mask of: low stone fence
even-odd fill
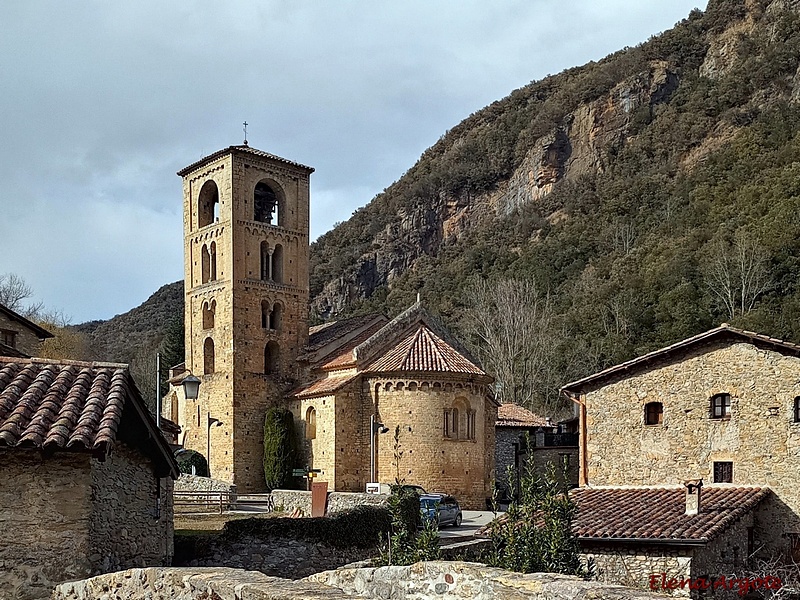
[[[235,498],[236,492],[236,486],[226,481],[193,475],[187,474],[181,474],[177,481],[175,481],[174,488],[174,492],[221,492],[233,495]]]
[[[55,589],[51,600],[138,600],[145,597],[151,600],[207,600],[212,597],[234,600],[288,600],[292,599],[319,600],[357,598],[391,598],[399,600],[420,600],[432,598],[447,600],[477,599],[482,600],[571,600],[575,598],[600,598],[614,600],[652,600],[657,597],[648,593],[619,586],[585,581],[578,578],[553,574],[518,574],[473,563],[436,561],[403,567],[363,568],[341,569],[318,574],[301,580],[293,581],[242,570],[222,568],[147,568],[116,572],[81,581],[62,584]]]
[[[372,494],[349,492],[328,492],[326,514],[332,514],[349,510],[361,505],[380,506],[386,504],[389,496]],[[272,496],[275,509],[290,513],[299,508],[307,516],[311,514],[311,492],[299,490],[283,490],[277,489],[272,491]]]

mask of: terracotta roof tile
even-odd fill
[[[573,532],[580,538],[588,540],[614,540],[619,541],[642,539],[698,543],[710,540],[752,509],[770,493],[769,488],[724,486],[702,488],[700,514],[691,516],[685,514],[685,487],[611,488],[576,488],[569,492],[578,509],[573,525]]]
[[[360,376],[357,372],[347,376],[335,376],[322,379],[316,381],[299,387],[292,391],[289,395],[298,398],[305,398],[329,395],[333,393],[348,383]]]
[[[126,365],[121,364],[68,361],[50,361],[45,359],[0,357],[0,448],[30,447],[45,450],[62,450],[85,451],[104,456],[110,452],[123,426],[127,426],[125,440],[139,446],[153,457],[160,466],[177,476],[177,468],[166,444],[150,440],[148,433],[155,432],[155,425],[145,408]],[[125,413],[129,418],[123,423]]]
[[[498,414],[496,426],[501,427],[543,427],[548,426],[546,419],[535,414],[521,406],[511,403],[506,403],[498,406]]]
[[[365,330],[360,334],[347,343],[329,360],[321,366],[322,369],[329,370],[340,369],[353,366],[357,363],[353,349],[368,339],[384,326],[385,322],[378,322]]]
[[[380,319],[385,323],[386,318],[382,315],[373,313],[373,314],[362,315],[325,323],[309,328],[309,340],[305,350],[307,352],[313,352],[321,348],[339,337],[346,335],[352,331],[368,324],[376,319]]]
[[[486,376],[485,372],[457,351],[423,323],[418,323],[417,327],[408,331],[394,346],[374,360],[365,370],[371,372],[397,372],[401,371],[428,372],[440,372],[470,374]]]

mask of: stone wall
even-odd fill
[[[442,492],[453,494],[465,509],[483,510],[486,506],[486,499],[491,497],[491,482],[494,477],[494,469],[496,405],[489,399],[485,386],[468,383],[461,379],[453,378],[407,380],[379,378],[369,378],[370,402],[377,406],[379,420],[389,429],[389,434],[377,435],[377,480],[381,482],[393,482],[398,475],[405,483],[420,485],[430,492]],[[459,406],[459,434],[457,438],[444,436],[443,421],[444,410]],[[476,411],[475,437],[466,433],[466,409]],[[395,458],[393,433],[400,426],[400,443],[403,453],[399,467]]]
[[[297,581],[269,577],[262,574],[226,568],[205,568],[134,569],[61,585],[55,591],[52,600],[138,600],[143,597],[152,600],[207,600],[212,597],[234,600],[293,600],[299,598],[314,600],[354,598],[392,598],[398,600],[421,600],[435,597],[445,600],[571,600],[575,598],[600,598],[614,600],[644,600],[658,597],[636,590],[554,574],[520,574],[464,562],[432,562],[403,567],[344,569],[322,573]]]
[[[745,343],[718,343],[693,349],[678,359],[663,361],[610,381],[598,389],[588,390],[583,396],[586,406],[585,462],[589,485],[635,485],[678,484],[688,479],[702,478],[707,485],[713,483],[713,462],[733,461],[733,483],[740,485],[769,485],[777,496],[766,529],[756,531],[758,541],[766,544],[765,553],[787,551],[788,539],[783,533],[800,530],[800,487],[796,484],[800,461],[800,423],[793,423],[791,411],[795,397],[800,396],[800,359]],[[731,412],[729,420],[709,418],[710,398],[717,393],[731,394]],[[662,424],[644,425],[645,404],[659,401],[663,407]]]
[[[174,492],[221,492],[233,494],[235,500],[236,490],[236,486],[227,481],[211,478],[182,473],[177,481],[174,482]]]
[[[92,501],[91,523],[89,531],[91,551],[90,559],[93,574],[135,567],[170,565],[173,554],[173,504],[172,500],[173,480],[169,478],[155,478],[150,460],[139,451],[118,442],[111,457],[102,462],[93,460],[91,473],[92,485]]]
[[[174,562],[175,566],[197,567],[227,567],[257,571],[271,576],[298,579],[324,570],[335,569],[354,562],[375,558],[378,554],[377,548],[337,548],[324,544],[289,538],[275,537],[264,538],[244,535],[235,540],[215,536],[206,543],[195,546],[192,558],[177,556]]]
[[[623,585],[633,588],[648,589],[651,575],[658,574],[665,573],[667,579],[674,578],[678,579],[691,577],[692,571],[692,560],[693,552],[691,548],[682,547],[634,546],[602,544],[582,544],[582,561],[594,561],[598,581]]]
[[[22,600],[48,597],[54,584],[67,580],[84,578],[91,574],[89,529],[91,517],[91,472],[89,455],[76,453],[58,453],[45,461],[38,450],[0,450],[0,528],[3,532],[3,541],[0,546],[0,594],[4,597]]]
[[[326,511],[330,514],[350,510],[358,506],[367,505],[377,506],[386,504],[388,495],[377,495],[362,493],[340,492],[328,492]],[[281,509],[285,512],[291,512],[298,508],[307,516],[311,514],[311,492],[299,490],[273,490],[272,495],[274,506]]]
[[[42,343],[34,332],[30,330],[28,326],[10,318],[5,314],[0,311],[0,331],[14,332],[14,346],[17,350],[34,357],[39,356]]]
[[[555,469],[556,475],[561,482],[568,487],[573,487],[578,484],[579,464],[578,447],[554,447],[536,447],[530,448],[533,458],[534,471],[538,476],[542,476],[546,475],[551,467]]]

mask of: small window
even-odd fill
[[[712,395],[710,409],[710,417],[713,419],[726,419],[730,417],[731,402],[731,398],[730,394],[724,393]]]
[[[209,337],[205,339],[203,346],[204,366],[204,374],[213,374],[215,371],[215,352],[213,339]]]
[[[800,397],[795,397],[793,404],[793,421],[796,423],[800,423]]]
[[[663,405],[659,402],[650,402],[645,405],[645,425],[658,425],[662,424],[663,418]]]
[[[733,483],[733,462],[713,462],[713,479],[714,483]]]
[[[9,330],[0,330],[0,342],[12,348],[16,348],[16,338],[17,332]]]
[[[458,410],[454,408],[449,409],[444,409],[443,429],[444,437],[452,439],[458,439]]]
[[[306,439],[315,439],[316,435],[316,411],[314,407],[309,407],[306,412],[306,424],[305,435]]]
[[[476,412],[473,410],[468,411],[466,416],[467,420],[467,429],[466,433],[468,439],[472,440],[476,440]]]

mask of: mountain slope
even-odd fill
[[[800,178],[800,109],[800,3],[794,0],[712,0],[705,12],[695,11],[674,28],[639,46],[529,85],[476,113],[448,132],[398,182],[312,246],[312,311],[320,318],[378,309],[392,314],[410,304],[418,291],[429,306],[467,334],[474,304],[472,279],[533,278],[553,311],[555,324],[549,374],[529,383],[551,400],[565,381],[727,321],[790,339],[800,340],[800,297],[796,283],[800,278]]]

